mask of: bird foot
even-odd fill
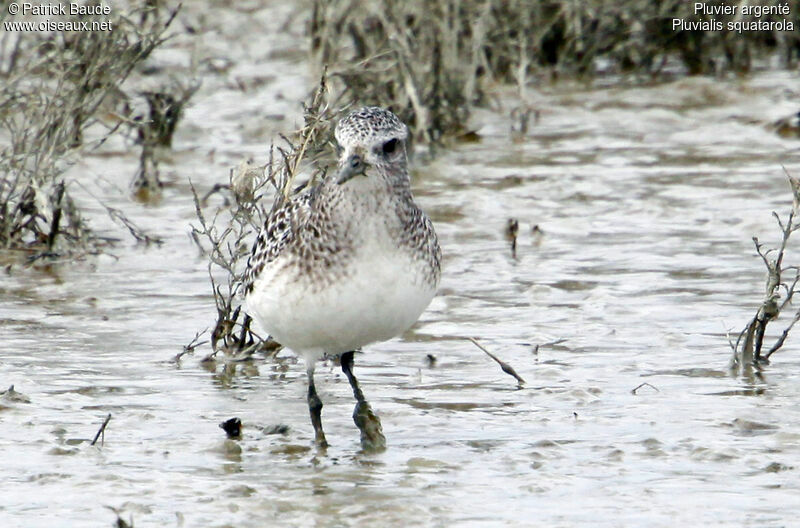
[[[374,452],[379,452],[385,450],[386,446],[386,440],[383,434],[380,419],[375,415],[370,406],[366,401],[359,401],[355,407],[353,415],[354,422],[361,432],[361,443],[363,451]]]
[[[320,431],[315,433],[315,445],[318,450],[324,452],[329,446],[324,434]]]

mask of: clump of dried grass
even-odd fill
[[[551,0],[532,2],[525,0],[424,0],[416,2],[373,0],[314,0],[310,25],[311,47],[316,65],[328,67],[332,77],[340,80],[341,106],[368,103],[391,107],[412,128],[416,139],[431,142],[463,133],[472,106],[490,104],[492,86],[497,83],[517,85],[522,99],[531,76],[575,74],[590,75],[606,72],[635,72],[655,75],[668,66],[691,74],[727,71],[747,72],[757,57],[776,53],[787,67],[797,63],[800,53],[799,32],[674,31],[673,18],[694,22],[716,20],[725,23],[735,18],[695,14],[694,3],[681,0],[599,0],[595,1]],[[800,0],[789,0],[791,19],[799,27]],[[782,18],[770,14],[759,19],[767,21]],[[739,1],[737,14],[746,2]]]
[[[37,256],[58,251],[69,254],[96,251],[107,241],[95,237],[70,195],[70,182],[64,180],[64,171],[80,153],[80,148],[90,148],[102,143],[128,121],[125,115],[115,115],[116,126],[106,125],[107,133],[94,145],[85,144],[84,131],[92,125],[105,123],[101,119],[106,107],[122,93],[121,86],[137,65],[141,64],[165,39],[164,34],[177,12],[165,18],[154,3],[137,14],[116,16],[111,32],[5,32],[0,45],[0,63],[8,66],[0,75],[0,136],[3,145],[0,149],[0,248],[25,250]],[[77,17],[84,21],[93,17]]]
[[[170,149],[172,145],[172,139],[178,123],[182,115],[183,109],[189,100],[200,87],[200,82],[192,81],[188,84],[173,80],[170,86],[165,87],[157,91],[148,91],[141,94],[147,102],[148,109],[148,115],[134,117],[134,125],[137,130],[139,143],[141,147],[139,167],[131,185],[134,197],[141,201],[147,202],[159,196],[163,184],[159,178],[158,159],[156,154],[159,149]]]
[[[270,147],[268,159],[263,166],[246,160],[230,172],[229,185],[217,184],[201,198],[193,188],[199,225],[192,226],[192,237],[198,247],[209,259],[208,270],[217,311],[217,319],[211,334],[212,353],[206,360],[222,351],[228,358],[236,361],[248,359],[258,352],[269,355],[276,353],[281,347],[267,336],[259,336],[250,327],[251,318],[242,312],[242,279],[252,247],[246,241],[253,239],[263,225],[270,211],[263,205],[272,198],[272,207],[279,207],[295,193],[324,175],[325,169],[319,160],[329,157],[334,112],[327,106],[327,84],[324,73],[309,105],[304,106],[304,126],[289,136],[281,136],[286,145]],[[209,219],[204,211],[212,195],[230,190],[234,201],[225,200],[214,208],[213,216]],[[300,174],[307,174],[307,180],[297,187],[296,182]]]

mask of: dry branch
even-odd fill
[[[647,382],[643,382],[633,389],[631,391],[632,394],[637,394],[638,390],[644,387],[649,387],[656,391],[657,392],[661,392],[658,388]]]
[[[772,213],[781,232],[781,240],[777,248],[766,249],[757,237],[753,237],[755,248],[767,271],[764,297],[754,316],[740,333],[735,343],[731,344],[734,353],[731,362],[731,368],[739,372],[768,363],[771,356],[784,345],[789,333],[800,317],[800,308],[796,311],[791,321],[785,328],[778,339],[771,345],[766,353],[762,353],[769,323],[778,319],[782,311],[790,305],[800,283],[800,273],[797,266],[784,266],[784,259],[788,242],[792,234],[800,228],[798,218],[800,203],[800,180],[792,176],[783,168],[792,189],[793,205],[784,222],[776,212]],[[783,274],[787,271],[795,271],[794,275],[790,283],[783,282]]]
[[[506,239],[510,242],[511,248],[512,258],[517,259],[517,240],[519,229],[519,221],[515,218],[509,218],[506,225],[505,234]]]
[[[109,413],[101,425],[96,434],[90,445],[94,446],[100,437],[102,436],[104,443],[104,432],[107,426],[110,421],[112,415]]]
[[[469,340],[486,354],[492,359],[500,365],[502,371],[515,378],[520,385],[525,384],[525,380],[517,374],[513,367],[507,363],[501,360],[496,356],[490,352],[484,347],[474,338],[470,337]]]

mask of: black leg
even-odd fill
[[[312,366],[307,369],[308,379],[308,395],[307,397],[311,420],[315,433],[315,441],[318,447],[323,448],[328,446],[322,426],[321,413],[323,406],[322,402],[318,396],[315,387],[313,375],[314,373],[314,367]]]
[[[361,442],[363,450],[372,451],[379,451],[385,449],[386,442],[382,431],[382,427],[379,419],[373,412],[369,404],[366,400],[355,376],[353,373],[354,355],[354,351],[342,353],[341,358],[342,369],[347,377],[357,402],[353,414],[353,418],[355,423],[361,432]]]

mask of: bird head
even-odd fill
[[[376,167],[379,173],[384,175],[397,174],[405,175],[407,163],[406,142],[408,135],[408,128],[395,114],[388,110],[378,107],[364,107],[352,112],[339,122],[335,130],[335,137],[341,149],[336,180],[340,185],[357,176],[366,176],[369,167]]]

